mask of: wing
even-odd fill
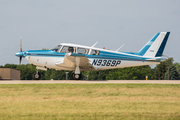
[[[65,68],[69,68],[75,70],[77,66],[79,67],[80,71],[89,71],[96,70],[96,68],[92,65],[87,57],[83,54],[71,53],[67,53],[65,56],[63,63],[55,63],[57,66]]]

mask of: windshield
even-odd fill
[[[50,50],[55,51],[57,52],[61,49],[62,45],[58,45],[54,48]]]

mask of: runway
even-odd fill
[[[85,80],[76,80],[78,81],[74,80],[0,80],[0,84],[65,84],[63,83],[70,84],[91,84],[104,83],[119,84],[131,84],[129,83],[136,84],[140,84],[138,83],[147,84],[145,83],[154,84],[180,84],[180,80],[93,80],[89,81]]]

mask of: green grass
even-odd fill
[[[135,119],[139,120],[140,119],[151,120],[158,119],[162,120],[167,119],[171,119],[180,120],[180,84],[22,84],[4,85],[0,84],[0,118],[5,120],[12,119],[22,120],[27,119],[33,120],[42,119],[50,119],[54,120],[59,119],[76,119],[74,120],[84,119],[98,120],[105,119]]]

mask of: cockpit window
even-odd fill
[[[80,48],[78,46],[77,51],[77,53],[82,54],[88,54],[89,50],[90,49]]]
[[[99,55],[100,51],[98,50],[92,50],[90,54],[93,55]]]
[[[76,47],[66,46],[64,46],[61,51],[61,53],[76,53]]]
[[[58,45],[54,48],[50,50],[55,51],[57,52],[61,49],[62,45]]]

